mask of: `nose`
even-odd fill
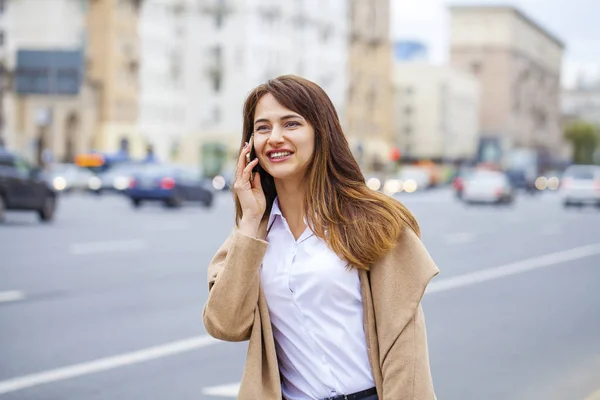
[[[271,133],[268,140],[270,145],[280,145],[284,142],[283,131],[280,127],[276,126],[275,125],[272,129]]]

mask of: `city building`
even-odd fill
[[[502,154],[502,149],[525,148],[532,149],[547,157],[561,158],[565,156],[565,148],[560,127],[560,86],[561,66],[564,47],[563,43],[548,31],[515,8],[502,6],[451,6],[451,62],[453,66],[470,72],[477,76],[481,84],[480,123],[483,137],[490,143],[495,142],[501,149],[493,154]]]
[[[477,151],[479,136],[479,116],[480,86],[478,80],[467,72],[448,66],[435,66],[422,62],[397,63],[394,72],[394,145],[399,149],[404,161],[419,161],[428,160],[438,163],[457,163],[474,159]]]
[[[185,0],[145,0],[142,4],[139,20],[140,61],[139,82],[139,109],[138,130],[141,136],[153,149],[158,160],[167,161],[178,161],[181,141],[188,131],[186,96],[186,89],[195,89],[187,86],[184,71],[186,53],[188,40],[187,25],[189,6]],[[190,48],[190,53],[195,50]]]
[[[215,153],[224,154],[230,162],[239,149],[241,137],[243,102],[251,89],[261,83],[283,74],[295,74],[312,80],[321,85],[330,96],[340,115],[344,115],[347,79],[346,72],[348,47],[347,38],[346,0],[332,0],[325,2],[310,0],[201,0],[188,3],[187,16],[187,44],[184,60],[184,73],[186,77],[186,94],[188,133],[182,140],[181,160],[193,160],[199,156],[206,160],[211,159]]]
[[[2,124],[0,136],[7,147],[20,152],[34,162],[41,163],[43,154],[44,160],[69,161],[79,151],[87,149],[93,136],[96,117],[96,93],[93,86],[85,80],[84,65],[85,39],[85,14],[88,2],[77,0],[5,0],[0,3],[0,59],[2,75]]]
[[[596,82],[592,82],[585,84],[582,82],[571,88],[563,89],[561,98],[563,118],[566,120],[578,120],[588,122],[594,124],[600,129],[600,75]]]
[[[389,158],[393,142],[393,110],[392,47],[390,41],[390,26],[389,22],[390,0],[351,0],[349,16],[349,45],[347,101],[344,127],[353,151],[363,170],[368,171],[383,169]]]
[[[86,44],[86,67],[88,79],[99,89],[98,125],[94,136],[94,149],[111,152],[121,150],[125,151],[136,157],[143,156],[149,144],[139,131],[138,124],[140,84],[139,86],[140,50],[138,21],[142,0],[91,0],[88,6],[86,24],[87,29]]]

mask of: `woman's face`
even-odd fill
[[[287,180],[302,179],[314,152],[314,129],[303,117],[279,104],[269,92],[261,98],[256,107],[254,117],[254,147],[261,167],[276,180]]]

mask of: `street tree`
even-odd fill
[[[594,160],[594,154],[596,149],[600,144],[600,136],[594,125],[582,121],[578,121],[572,123],[565,128],[564,134],[564,138],[571,144],[573,152],[572,155],[572,162],[578,164],[592,164]]]

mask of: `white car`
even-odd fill
[[[462,194],[462,200],[467,203],[511,204],[514,200],[514,190],[507,176],[503,172],[490,170],[480,170],[472,173],[465,179]]]
[[[566,169],[563,175],[561,183],[560,191],[563,201],[565,207],[575,206],[594,205],[600,208],[600,166],[590,165],[572,165]]]
[[[89,191],[89,184],[95,175],[87,169],[79,167],[73,164],[52,164],[48,171],[48,179],[53,188],[57,192],[82,191]]]

